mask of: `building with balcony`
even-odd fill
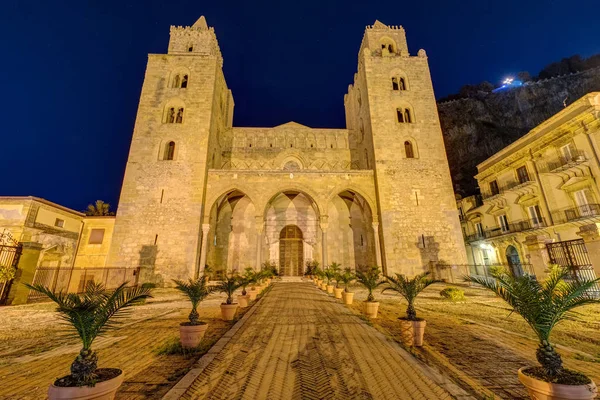
[[[590,274],[595,271],[596,275],[600,275],[600,250],[597,245],[600,214],[600,92],[593,92],[579,99],[511,144],[478,165],[477,179],[481,194],[457,200],[462,228],[465,239],[469,264],[486,266],[505,263],[514,274],[530,273],[543,276],[547,263],[555,263],[580,267]]]

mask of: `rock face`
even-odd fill
[[[449,163],[455,191],[463,196],[478,193],[477,183],[473,176],[478,172],[475,166],[517,139],[548,118],[587,93],[600,90],[600,67],[578,73],[535,82],[522,87],[496,93],[484,94],[476,98],[461,99],[438,104],[439,114]]]

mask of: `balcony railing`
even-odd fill
[[[517,187],[525,186],[526,184],[535,182],[533,178],[529,176],[525,176],[522,180],[511,180],[503,182],[499,187],[497,194],[490,191],[484,192],[483,191],[481,195],[483,200],[485,200],[495,196],[503,194],[512,190]]]
[[[587,218],[600,217],[600,204],[588,204],[586,205],[578,206],[555,211],[552,213],[554,222],[557,223],[564,223],[578,220]]]
[[[580,164],[588,160],[584,152],[580,150],[571,150],[572,154],[569,156],[562,156],[546,159],[540,166],[540,172],[548,173],[553,172],[558,172]]]
[[[536,229],[543,228],[548,226],[546,220],[543,218],[537,218],[533,219],[514,221],[510,223],[505,227],[499,227],[491,229],[486,229],[483,234],[477,233],[469,235],[466,238],[467,242],[475,241],[497,237],[504,235]]]

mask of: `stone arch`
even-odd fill
[[[189,82],[191,74],[189,69],[185,67],[177,67],[170,72],[168,80],[168,88],[184,88],[189,87]]]
[[[158,146],[157,153],[157,159],[162,161],[163,160],[167,160],[167,147],[171,142],[174,143],[173,156],[171,160],[177,160],[179,156],[179,151],[181,146],[180,143],[172,138],[167,138],[160,141]]]
[[[378,213],[376,204],[372,196],[367,194],[360,188],[355,185],[342,184],[337,186],[332,190],[328,193],[326,206],[337,196],[342,192],[347,191],[354,192],[359,195],[365,200],[369,207],[372,213],[375,220],[377,219],[377,215]]]
[[[405,158],[412,158],[416,159],[420,158],[419,149],[418,144],[415,138],[411,136],[403,138],[402,143],[402,157]],[[414,156],[410,157],[407,153],[407,148],[406,143],[409,142],[412,149],[412,155]]]
[[[274,161],[274,165],[280,167],[278,168],[284,169],[285,164],[290,161],[294,161],[298,163],[301,169],[306,169],[309,163],[303,155],[302,152],[297,149],[287,149],[282,152],[276,157]]]
[[[204,204],[209,207],[205,209],[209,212],[204,214],[204,223],[208,223],[208,216],[218,201],[230,193],[236,191],[243,193],[256,205],[256,195],[252,191],[251,187],[247,187],[243,184],[236,183],[236,184],[227,185],[227,186],[221,189],[213,190],[218,194],[211,196],[207,196]]]
[[[387,36],[382,36],[379,40],[380,48],[382,52],[383,55],[396,54],[397,52],[397,45],[395,41],[391,37]]]
[[[397,123],[407,123],[406,118],[406,110],[408,110],[410,117],[408,123],[416,123],[416,116],[413,105],[404,100],[402,101],[395,102],[394,113],[395,111],[395,119]],[[404,119],[401,121],[398,115],[398,110],[402,111]]]
[[[185,103],[182,99],[178,98],[170,98],[165,104],[163,114],[162,123],[183,123],[185,119]],[[181,112],[181,119],[178,118]]]
[[[392,90],[402,91],[406,91],[410,89],[408,80],[407,75],[403,70],[399,69],[395,69],[391,71],[390,70],[389,77],[391,83],[395,77],[398,88]]]
[[[283,193],[290,192],[296,192],[301,193],[311,200],[316,212],[317,216],[320,217],[325,209],[323,204],[319,201],[320,199],[317,193],[303,185],[293,184],[288,184],[282,189],[277,189],[271,192],[264,197],[265,201],[262,210],[263,217],[266,213],[270,203],[278,196]]]

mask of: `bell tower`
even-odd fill
[[[233,98],[226,84],[222,69],[223,61],[214,29],[208,26],[203,16],[191,27],[171,26],[168,54],[150,54],[149,56],[121,193],[112,244],[107,265],[113,267],[141,267],[141,282],[153,281],[158,284],[171,284],[164,276],[186,279],[197,274],[199,270],[199,245],[202,233],[201,227],[208,169],[218,162],[220,152],[217,134],[231,126],[233,115]]]
[[[415,57],[409,53],[404,29],[400,26],[389,26],[378,21],[366,28],[358,56],[358,71],[345,99],[346,116],[348,128],[358,130],[363,139],[358,146],[363,168],[373,169],[379,210],[379,232],[381,240],[384,270],[389,274],[398,272],[412,275],[427,270],[432,263],[466,264],[465,251],[436,104],[426,53],[420,49]]]

